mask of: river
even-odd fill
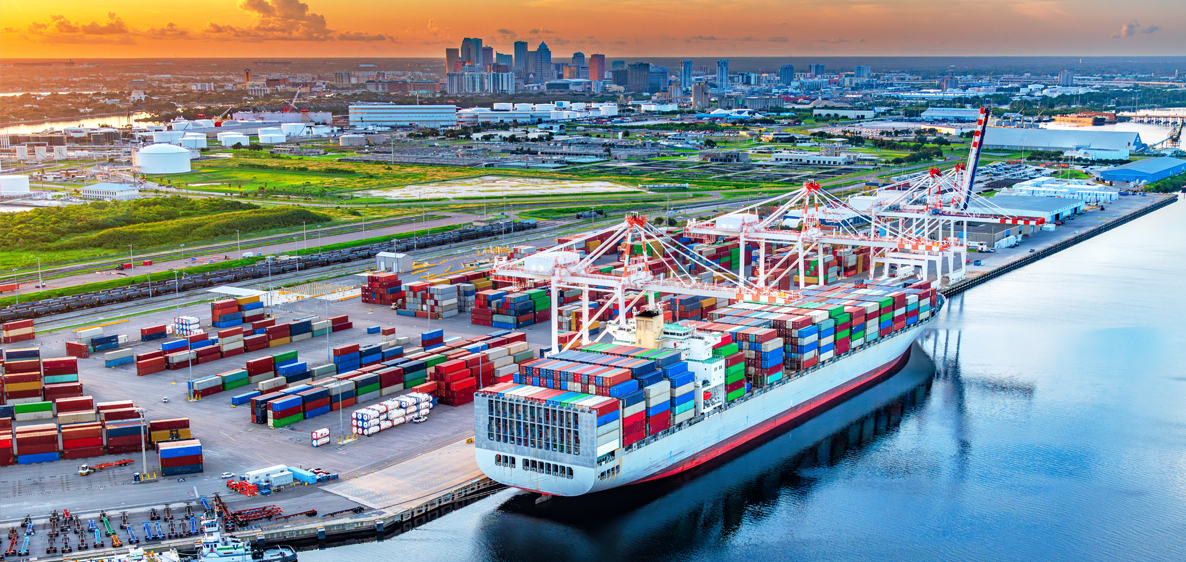
[[[680,477],[585,498],[555,498],[538,506],[521,501],[526,495],[510,489],[392,539],[301,553],[302,562],[370,560],[605,561],[924,560],[1181,560],[1186,546],[1186,377],[1182,356],[1186,335],[1179,325],[1186,312],[1180,281],[1186,277],[1186,203],[1178,203],[953,298],[921,340],[907,368],[871,390],[725,464]]]
[[[89,117],[73,119],[60,119],[28,124],[17,124],[0,127],[0,134],[24,134],[37,133],[49,130],[60,130],[66,127],[96,127],[103,126],[122,127],[128,124],[127,114],[121,113],[105,117]],[[136,120],[148,118],[149,114],[145,112],[133,112],[132,117],[132,124],[137,124]]]

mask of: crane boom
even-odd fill
[[[979,111],[977,124],[972,137],[967,164],[958,193],[959,199],[959,211],[966,211],[971,197],[971,191],[977,168],[985,134],[991,110],[983,106]]]

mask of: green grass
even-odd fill
[[[66,262],[70,262],[115,255],[112,251],[100,248],[88,248],[84,249],[45,251],[6,251],[0,252],[0,272],[16,269],[29,268],[36,268],[39,258],[42,267]]]

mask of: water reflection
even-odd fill
[[[553,498],[537,506],[534,494],[520,494],[502,503],[493,514],[483,518],[478,540],[486,560],[555,560],[557,555],[574,560],[668,560],[703,555],[736,539],[749,527],[772,516],[786,502],[799,503],[812,492],[824,469],[863,454],[893,432],[923,404],[931,391],[937,366],[916,347],[908,365],[898,374],[854,398],[724,464],[702,467],[676,477],[579,498]]]

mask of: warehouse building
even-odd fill
[[[1042,218],[1049,222],[1064,219],[1080,212],[1085,205],[1085,201],[1074,199],[1051,197],[1008,195],[997,195],[984,201],[973,201],[969,203],[967,212],[975,214],[1002,214],[1022,218]]]
[[[80,192],[80,197],[85,199],[100,200],[130,200],[138,198],[139,194],[139,189],[135,186],[111,183],[97,183],[82,188]]]
[[[1100,172],[1099,177],[1105,181],[1149,184],[1180,174],[1186,173],[1186,160],[1177,159],[1168,157],[1161,157],[1142,160],[1114,167]]]
[[[1079,157],[1098,159],[1127,159],[1131,152],[1144,146],[1139,133],[1123,131],[1096,131],[1085,129],[1029,129],[994,127],[988,127],[985,134],[984,149],[1060,151]]]
[[[979,109],[975,108],[927,108],[921,115],[922,120],[930,122],[974,122],[978,120],[979,116]]]
[[[1119,190],[1114,188],[1086,180],[1052,178],[1054,177],[1040,177],[1033,179],[1017,182],[1010,187],[1000,190],[1002,195],[1014,195],[1070,198],[1095,203],[1109,202],[1119,199]]]
[[[364,103],[349,105],[349,124],[354,127],[381,126],[385,127],[410,126],[429,128],[451,127],[457,125],[457,107],[453,105],[400,105],[384,103]]]

